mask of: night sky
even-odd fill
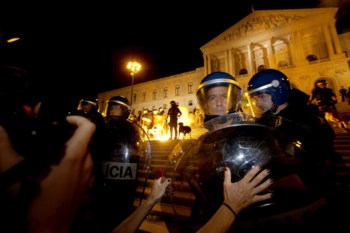
[[[33,71],[43,87],[47,89],[56,88],[70,95],[77,96],[110,90],[132,84],[129,72],[126,68],[127,61],[135,59],[141,63],[143,67],[135,79],[137,83],[190,71],[203,66],[203,61],[200,48],[221,33],[249,14],[253,5],[255,10],[264,9],[308,8],[317,6],[324,1],[312,0],[295,0],[291,1],[271,0],[237,0],[225,1],[217,0],[210,4],[202,2],[198,3],[189,3],[189,1],[167,1],[163,3],[144,1],[136,2],[108,1],[108,3],[82,4],[78,6],[70,5],[19,5],[14,4],[1,8],[0,35],[1,40],[11,35],[20,35],[22,40],[10,45],[1,42],[1,59],[9,60],[27,67]]]

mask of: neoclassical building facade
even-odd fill
[[[349,57],[350,32],[338,35],[335,26],[335,15],[338,8],[311,8],[309,9],[277,10],[261,10],[253,12],[200,48],[203,55],[203,66],[195,70],[134,85],[132,107],[136,112],[140,110],[156,110],[160,108],[167,109],[171,100],[175,100],[179,105],[184,107],[191,111],[197,107],[196,94],[197,87],[204,76],[215,71],[224,71],[233,75],[245,91],[250,78],[261,69],[268,68],[279,69],[288,76],[292,86],[310,94],[316,80],[321,78],[327,80],[331,88],[337,93],[341,86],[350,87],[350,64]],[[131,86],[100,93],[98,96],[102,110],[105,102],[110,97],[116,95],[123,95],[131,99]]]

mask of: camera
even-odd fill
[[[33,166],[43,167],[44,166],[48,167],[49,164],[58,163],[62,157],[64,148],[66,142],[71,136],[74,131],[74,127],[67,122],[65,118],[70,112],[68,107],[64,101],[52,98],[42,98],[39,91],[33,83],[33,77],[27,70],[14,66],[0,65],[0,125],[5,129],[8,134],[14,149],[22,156]],[[40,104],[40,110],[36,113],[27,110],[34,109],[37,104]]]
[[[40,113],[34,116],[29,115],[20,109],[3,114],[0,117],[0,124],[4,127],[8,134],[12,144],[16,151],[34,166],[47,166],[50,164],[58,163],[61,159],[66,141],[71,137],[74,131],[74,127],[67,122],[65,118],[70,112],[64,113],[51,112],[42,102]]]

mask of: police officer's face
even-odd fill
[[[89,113],[92,109],[94,106],[92,104],[86,103],[82,103],[81,107],[84,112]]]
[[[110,105],[109,110],[109,115],[113,117],[114,116],[123,116],[123,109],[121,105],[119,104],[112,104],[114,105]]]
[[[256,104],[256,106],[264,112],[268,111],[269,110],[273,107],[273,104],[271,95],[264,93],[257,95],[253,97],[254,100]]]
[[[223,115],[227,113],[227,109],[228,109],[231,107],[227,106],[227,104],[228,88],[224,86],[217,86],[219,87],[214,87],[208,90],[208,105],[209,115]]]

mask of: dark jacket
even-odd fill
[[[276,133],[281,141],[280,141],[288,153],[297,156],[301,156],[300,159],[309,159],[321,161],[325,159],[331,159],[335,152],[333,142],[335,135],[334,131],[324,117],[319,114],[317,108],[313,105],[307,105],[308,96],[304,93],[297,89],[293,89],[288,102],[288,106],[276,115],[270,112],[265,113],[257,120],[258,122],[276,129]],[[301,148],[297,148],[292,145],[297,140],[303,143]],[[312,157],[305,157],[306,154]]]
[[[339,161],[339,156],[334,149],[333,142],[335,135],[333,130],[324,117],[319,114],[315,106],[307,104],[308,95],[294,88],[288,101],[288,106],[276,115],[270,112],[266,112],[262,117],[258,119],[258,122],[264,124],[273,128],[275,136],[286,155],[286,156],[279,166],[285,170],[280,172],[295,173],[299,175],[307,189],[312,193],[318,195],[323,195],[329,192],[334,184],[334,163]]]
[[[174,105],[168,110],[169,124],[172,125],[177,125],[178,117],[182,115],[182,113],[179,108],[175,105]]]

